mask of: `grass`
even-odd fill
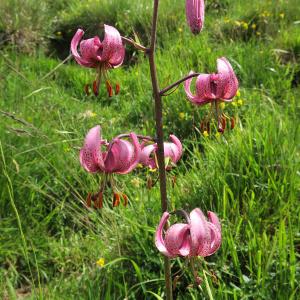
[[[130,49],[126,65],[109,73],[112,82],[121,84],[121,95],[108,99],[103,86],[99,98],[84,96],[83,85],[94,80],[94,71],[81,68],[71,60],[46,78],[42,78],[61,62],[56,55],[68,48],[69,40],[77,26],[87,26],[89,34],[97,31],[98,22],[116,23],[124,34],[131,35],[135,32],[147,42],[152,7],[144,8],[146,1],[117,1],[105,1],[101,10],[99,3],[75,1],[44,2],[45,11],[39,17],[34,28],[45,28],[45,32],[40,32],[45,44],[46,53],[36,49],[28,54],[28,49],[12,43],[7,44],[0,53],[0,114],[0,165],[0,298],[9,299],[122,299],[160,299],[164,297],[162,258],[153,245],[153,234],[161,215],[158,185],[149,191],[146,186],[148,175],[155,179],[157,175],[138,170],[127,176],[118,176],[119,184],[129,197],[130,207],[111,209],[111,200],[107,198],[103,211],[87,211],[83,204],[88,191],[96,191],[98,178],[83,171],[78,160],[78,150],[88,129],[97,124],[101,124],[105,138],[109,139],[120,133],[133,130],[139,133],[154,135],[153,106],[147,59]],[[176,133],[184,142],[185,151],[182,161],[168,176],[170,207],[191,209],[196,207],[217,212],[222,220],[223,241],[221,249],[214,256],[198,261],[204,282],[199,288],[191,287],[192,276],[187,269],[177,284],[175,293],[178,299],[297,299],[299,294],[300,273],[299,258],[300,245],[299,190],[299,106],[300,30],[298,1],[253,1],[247,4],[243,1],[232,0],[228,1],[207,1],[205,30],[197,37],[191,36],[185,24],[184,1],[162,1],[157,59],[160,82],[163,87],[191,70],[209,72],[216,70],[216,57],[225,56],[230,59],[241,83],[240,95],[232,104],[226,105],[226,112],[239,118],[236,128],[220,137],[212,136],[205,138],[193,126],[198,127],[208,108],[196,109],[187,101],[182,87],[165,99],[164,114],[165,134]],[[174,273],[184,266],[184,260],[176,259],[171,261]],[[235,21],[257,24],[257,29],[244,28]],[[105,264],[101,269],[95,262],[100,258],[105,258]],[[176,176],[178,182],[172,187],[172,176]],[[29,36],[30,49],[36,40]],[[2,22],[1,31],[10,33]],[[7,8],[7,12],[14,16],[12,8]]]

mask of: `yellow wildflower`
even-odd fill
[[[257,25],[255,23],[251,25],[251,27],[254,31],[256,29]]]
[[[284,13],[280,13],[279,15],[282,20],[285,16],[285,14]]]
[[[219,105],[220,109],[224,110],[222,109],[224,109],[226,105],[225,102],[221,102]]]
[[[179,114],[179,119],[184,120],[185,118],[185,113],[181,112]]]
[[[241,95],[240,90],[238,90],[236,94],[237,97],[240,97]]]
[[[242,25],[245,30],[249,29],[248,28],[248,23],[244,22],[242,22]]]
[[[259,36],[262,34],[258,31],[257,33],[256,31],[256,35]]]
[[[96,263],[98,266],[102,268],[105,264],[105,259],[104,258],[100,258]]]
[[[204,138],[205,137],[208,137],[209,135],[208,131],[205,130],[203,133]]]
[[[238,105],[242,106],[243,104],[243,100],[241,99],[240,98],[237,102]]]
[[[240,21],[236,21],[234,22],[236,26],[241,26],[241,22]]]
[[[180,26],[178,29],[179,32],[182,32],[183,30]]]

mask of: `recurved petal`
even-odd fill
[[[221,244],[222,239],[221,236],[221,232],[217,226],[216,226],[212,223],[208,222],[208,225],[210,229],[211,239],[210,249],[206,255],[207,256],[214,254],[219,248]]]
[[[163,238],[163,229],[170,216],[168,212],[164,212],[164,213],[156,230],[155,237],[155,244],[158,250],[164,255],[168,257],[174,257],[174,255],[173,255],[167,250],[164,239]]]
[[[224,57],[217,59],[217,65],[218,73],[223,75],[220,79],[224,80],[224,89],[222,97],[225,100],[229,100],[233,98],[236,94],[239,86],[238,80],[231,65],[228,60]]]
[[[94,63],[95,68],[100,60],[99,59],[99,55],[101,55],[102,49],[102,45],[100,40],[96,35],[96,37],[85,40],[82,40],[80,44],[80,50],[82,57],[86,60],[95,62]]]
[[[92,173],[105,170],[104,169],[104,164],[102,155],[101,150],[101,142],[102,144],[101,135],[101,127],[98,125],[89,130],[88,134],[86,136],[83,148],[80,151],[80,162],[81,164],[87,171]]]
[[[209,78],[207,79],[208,74],[202,74],[204,75],[199,75],[196,81],[196,95],[192,95],[191,88],[192,78],[189,78],[189,79],[185,81],[184,86],[186,94],[188,98],[193,104],[198,105],[202,105],[208,103],[210,100],[205,97],[205,93],[208,89],[209,92],[209,82],[210,84]],[[191,72],[188,74],[192,74],[195,72]]]
[[[112,67],[116,67],[120,66],[123,62],[125,54],[125,49],[122,42],[121,36],[118,30],[115,28],[111,26],[105,24],[104,27],[105,32],[105,36],[103,42],[102,41],[103,49],[102,55],[101,57],[101,61],[107,61]]]
[[[213,212],[209,211],[207,212],[208,218],[208,220],[213,224],[219,229],[220,232],[221,230],[221,226],[218,216]]]
[[[197,34],[201,32],[203,26],[204,20],[204,13],[205,9],[204,0],[186,0],[186,16],[188,24],[192,32],[192,33]]]
[[[122,174],[126,174],[130,172],[136,167],[139,162],[141,153],[141,146],[135,133],[130,133],[130,137],[132,141],[132,144],[131,144],[127,141],[125,141],[127,145],[127,147],[126,147],[129,152],[129,155],[128,160],[124,161],[124,164],[120,166],[120,168],[117,172],[117,173]]]
[[[80,29],[79,28],[73,37],[71,43],[71,51],[74,57],[78,64],[79,64],[86,67],[94,67],[94,62],[84,58],[80,56],[78,52],[78,48],[79,42],[84,34],[84,31]]]
[[[176,151],[175,155],[175,159],[174,163],[177,163],[180,158],[181,158],[183,150],[182,144],[180,140],[174,135],[170,135],[170,139],[171,141],[175,146],[177,151]]]
[[[178,255],[184,256],[188,256],[190,253],[190,242],[189,229],[189,225],[187,224],[183,224],[179,223],[171,226],[167,231],[165,237],[165,245],[169,253],[170,253],[175,256]]]
[[[152,144],[144,147],[141,151],[140,158],[139,162],[143,165],[151,168],[152,169],[156,168],[157,167],[156,164],[154,157],[151,157],[152,153],[153,155],[155,151],[156,153],[157,148],[157,144]]]
[[[210,233],[210,229],[203,213],[199,208],[195,208],[190,214],[190,224],[191,246],[191,251],[190,255],[192,256],[196,256],[198,255],[203,256],[207,256],[210,251],[211,239]]]

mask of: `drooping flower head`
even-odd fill
[[[171,225],[163,237],[163,229],[170,216],[168,212],[164,213],[157,228],[155,236],[155,244],[158,250],[164,255],[171,258],[179,256],[188,257],[200,256],[205,257],[214,254],[219,248],[221,244],[221,226],[218,218],[216,214],[212,212],[208,211],[208,221],[205,217],[202,211],[198,208],[195,208],[188,216],[186,213],[187,223],[178,223]]]
[[[115,68],[119,67],[123,62],[125,54],[125,49],[123,45],[121,36],[118,30],[113,27],[108,25],[104,25],[105,36],[102,42],[98,36],[85,40],[81,40],[85,32],[81,29],[78,29],[73,38],[71,42],[71,51],[77,63],[85,67],[90,68],[96,68],[98,75],[96,80],[94,84],[94,94],[98,93],[101,76],[106,77],[106,72],[108,69]],[[78,51],[78,45],[79,49],[80,53]]]
[[[141,149],[141,148],[135,133],[130,133],[131,142],[124,139],[115,138],[109,143],[101,138],[101,127],[98,125],[90,129],[86,137],[84,145],[80,152],[80,161],[85,170],[92,173],[109,173],[126,174],[132,171],[138,165]],[[103,148],[105,148],[103,152]]]
[[[192,78],[186,80],[184,85],[186,94],[189,100],[194,104],[200,106],[209,103],[215,103],[216,107],[216,112],[218,116],[219,129],[222,131],[222,122],[224,125],[224,116],[220,115],[218,107],[218,101],[230,102],[236,94],[238,90],[239,85],[238,80],[232,67],[228,60],[224,57],[217,59],[217,73],[207,74],[201,74],[197,77],[196,82],[196,94],[191,93],[191,88]],[[191,75],[195,72],[190,72]]]
[[[239,86],[237,78],[233,70],[231,65],[228,60],[224,57],[217,59],[217,67],[218,73],[208,74],[202,74],[197,77],[196,84],[196,94],[194,95],[192,94],[190,89],[192,78],[185,81],[185,91],[189,100],[194,104],[198,105],[202,105],[217,100],[227,101],[231,101],[236,94]],[[194,72],[190,72],[191,75]]]
[[[169,158],[170,162],[171,163],[175,164],[178,162],[182,155],[182,149],[183,151],[182,145],[179,139],[174,135],[170,135],[170,138],[171,142],[165,142],[164,145],[164,155],[166,159]],[[157,143],[153,144],[152,144],[145,146],[143,146],[142,149],[140,157],[140,163],[145,166],[149,167],[151,169],[156,169],[158,168],[158,164],[156,154],[158,147]],[[166,169],[171,167],[170,163],[169,165],[166,165]]]
[[[205,7],[204,0],[186,0],[186,16],[188,24],[193,34],[199,34],[201,31],[203,26],[204,20]]]
[[[101,127],[98,125],[90,129],[85,139],[84,145],[80,151],[80,163],[85,170],[91,173],[100,173],[104,175],[100,184],[100,190],[94,195],[89,194],[87,198],[87,206],[91,207],[91,200],[95,201],[94,208],[102,208],[103,194],[108,181],[113,191],[113,206],[118,206],[121,198],[124,200],[124,206],[126,206],[128,202],[127,196],[123,193],[118,192],[117,188],[110,174],[126,174],[132,171],[137,165],[139,161],[141,151],[141,147],[138,140],[137,135],[133,132],[129,134],[131,141],[130,141],[116,137],[109,143],[101,137]]]

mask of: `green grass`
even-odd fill
[[[35,47],[30,53],[18,44],[7,43],[0,53],[0,171],[0,298],[15,299],[22,297],[29,299],[158,299],[164,296],[164,289],[162,259],[152,242],[155,228],[161,216],[158,185],[149,191],[146,186],[147,176],[158,176],[138,170],[129,175],[117,177],[119,184],[130,199],[130,207],[111,209],[111,200],[108,196],[103,211],[87,211],[83,204],[88,191],[96,191],[99,177],[84,172],[79,163],[78,153],[87,130],[98,123],[102,126],[104,138],[110,139],[117,134],[133,130],[139,133],[154,135],[153,104],[148,62],[142,55],[129,48],[135,59],[128,59],[125,66],[109,73],[112,82],[121,84],[121,95],[108,99],[103,85],[98,98],[83,95],[83,85],[94,80],[94,71],[81,68],[72,61],[60,67],[51,75],[43,79],[60,61],[56,56],[67,49],[69,40],[78,25],[88,29],[88,34],[96,33],[99,23],[117,24],[124,34],[131,35],[135,32],[147,43],[149,37],[148,30],[151,23],[151,5],[144,9],[145,1],[105,1],[101,4],[74,0],[67,3],[62,1],[44,2],[45,11],[41,12],[34,27],[42,30],[37,37],[47,41],[46,55]],[[223,243],[219,251],[204,261],[199,259],[199,271],[205,282],[198,288],[191,287],[193,280],[187,268],[177,284],[175,294],[181,299],[298,299],[300,278],[299,152],[300,42],[299,6],[296,1],[253,1],[245,5],[243,0],[207,1],[205,28],[199,37],[192,36],[185,23],[184,1],[162,1],[157,62],[161,87],[166,85],[191,71],[214,72],[217,57],[224,56],[229,58],[239,78],[242,106],[226,105],[226,113],[240,117],[234,131],[227,131],[224,136],[204,138],[193,126],[198,127],[209,107],[196,109],[187,101],[182,87],[164,100],[165,137],[174,132],[183,140],[185,151],[182,161],[168,176],[169,195],[172,209],[201,207],[204,211],[213,210],[222,218]],[[234,21],[257,23],[257,29],[251,30],[237,25]],[[185,265],[183,259],[176,259],[172,261],[173,274]],[[106,265],[101,268],[95,263],[101,257],[105,258]],[[1,23],[0,30],[9,33],[6,23]],[[38,41],[29,36],[30,48]],[[177,183],[173,189],[171,177],[176,175]],[[86,111],[94,112],[96,116],[84,117]],[[15,17],[14,8],[8,6],[7,11]],[[23,20],[30,19],[24,10]]]

